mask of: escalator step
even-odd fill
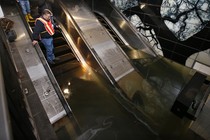
[[[77,61],[70,61],[61,65],[51,67],[52,71],[53,72],[55,76],[59,75],[63,75],[62,74],[70,71],[74,69],[79,67],[80,65],[81,64]]]
[[[63,36],[60,30],[56,29],[55,28],[55,33],[53,37],[55,38],[62,37],[63,37]]]
[[[74,54],[70,53],[66,53],[66,54],[58,56],[55,56],[60,58],[60,60],[57,60],[55,65],[53,65],[53,67],[59,65],[60,65],[67,62],[77,60]]]
[[[62,45],[60,46],[56,46],[54,50],[54,52],[56,56],[61,55],[63,55],[67,53],[71,52],[70,47],[67,45]]]
[[[68,43],[66,42],[65,38],[61,37],[56,37],[58,38],[54,38],[53,44],[54,42],[54,47],[64,45]]]
[[[72,70],[73,69],[78,68],[80,65],[80,63],[72,52],[71,49],[67,43],[67,42],[63,36],[63,35],[60,30],[56,29],[55,28],[55,33],[53,37],[54,52],[56,57],[59,57],[60,59],[56,61],[54,65],[50,65],[51,69],[55,76],[58,75],[63,75],[61,74]],[[44,46],[41,42],[39,43],[41,50],[42,48],[43,53],[45,54],[46,51]],[[33,32],[35,25],[35,23],[34,22],[29,22],[29,26],[30,26]]]

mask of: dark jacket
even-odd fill
[[[35,24],[34,30],[32,35],[33,39],[33,40],[37,40],[38,41],[42,38],[51,38],[52,37],[46,30],[43,23],[39,20],[37,20]]]

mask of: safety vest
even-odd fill
[[[47,21],[42,18],[37,18],[36,21],[39,20],[43,23],[46,30],[50,35],[54,35],[55,31],[54,30],[53,25],[51,21],[52,20]],[[42,32],[43,33],[46,31]]]

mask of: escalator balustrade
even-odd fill
[[[120,38],[117,34],[112,28],[112,26],[111,28],[108,22],[107,24],[107,21],[99,14],[95,13],[95,14],[97,18],[101,24],[110,34],[116,42],[117,44],[123,48],[125,45],[125,44]]]

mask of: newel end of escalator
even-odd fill
[[[209,93],[208,92],[210,86],[209,84],[207,85],[205,81],[207,76],[202,74],[198,72],[196,72],[186,85],[181,91],[177,97],[171,109],[172,112],[177,116],[181,118],[186,117],[192,120],[196,120],[196,119],[198,116],[204,105]]]

